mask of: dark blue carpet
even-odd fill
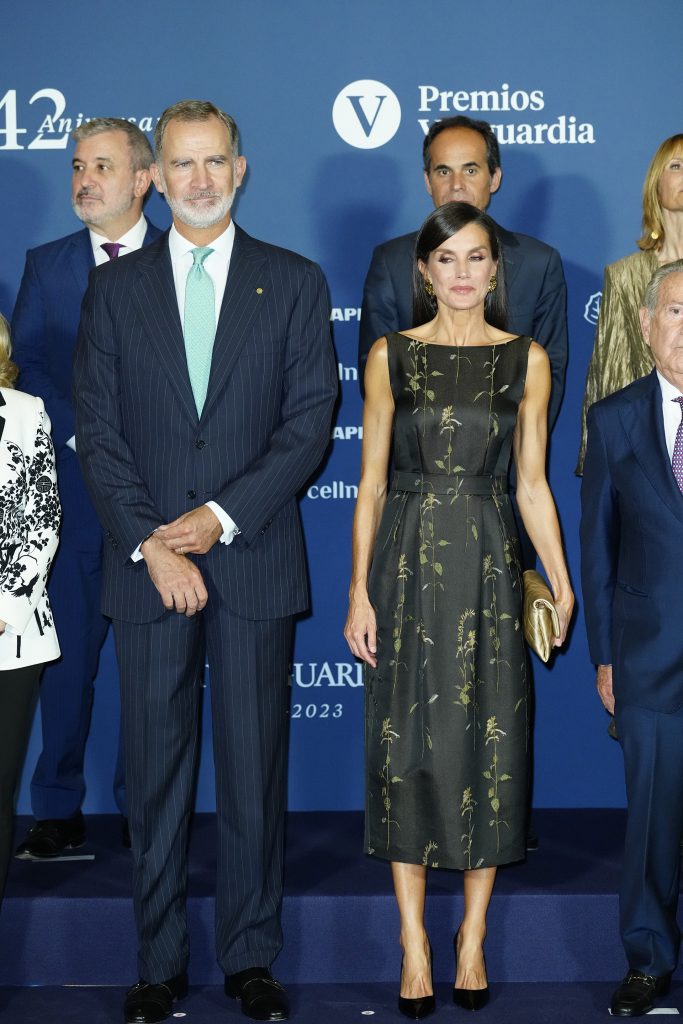
[[[437,1012],[428,1019],[436,1024],[475,1019],[482,1024],[604,1024],[609,1018],[607,1009],[613,986],[606,984],[537,984],[492,985],[492,1001],[476,1018],[451,1004],[449,988],[437,985]],[[54,988],[0,989],[0,1015],[11,1024],[42,1024],[62,1020],[70,1024],[100,1024],[122,1020],[123,988]],[[405,1021],[396,1008],[396,990],[392,985],[311,985],[289,987],[293,1024],[381,1024]],[[248,1020],[240,1012],[237,1004],[227,999],[218,987],[192,988],[187,999],[176,1005],[176,1014],[169,1020],[192,1024],[215,1024],[221,1020],[231,1024]],[[663,1007],[683,1009],[683,985],[677,985],[661,1003]]]
[[[626,970],[618,935],[617,894],[625,814],[618,810],[544,810],[534,816],[541,847],[523,863],[500,870],[490,911],[487,959],[491,978],[497,982],[615,982]],[[13,862],[0,920],[0,985],[129,985],[136,978],[134,925],[132,915],[130,854],[121,848],[118,820],[104,816],[88,818],[88,844],[79,854],[94,854],[94,860],[47,863]],[[276,966],[278,976],[287,984],[326,983],[331,985],[393,983],[399,969],[398,924],[388,865],[362,855],[362,814],[309,812],[288,815],[284,916],[285,946]],[[190,981],[199,985],[215,985],[222,981],[213,950],[212,922],[215,867],[215,821],[212,815],[198,815],[194,822],[191,842],[188,917],[191,945]],[[462,913],[462,878],[458,872],[430,871],[427,922],[434,950],[435,980],[449,982],[452,974],[452,936]],[[23,835],[27,820],[18,823],[17,835]]]

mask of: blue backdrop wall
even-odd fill
[[[158,3],[25,0],[3,12],[3,57],[0,69],[0,309],[11,314],[27,248],[77,230],[69,201],[70,131],[83,117],[126,116],[150,131],[164,107],[183,97],[209,98],[235,115],[250,169],[236,208],[236,219],[250,233],[320,261],[330,283],[342,398],[328,460],[302,498],[311,569],[314,613],[298,627],[292,683],[290,808],[298,809],[362,807],[362,677],[342,638],[350,560],[350,530],[359,465],[361,409],[355,366],[362,284],[374,244],[418,227],[430,209],[419,162],[423,133],[434,119],[461,111],[499,125],[505,179],[489,210],[506,227],[538,236],[561,250],[569,289],[570,357],[565,400],[552,442],[550,473],[577,588],[579,483],[574,474],[583,383],[592,345],[604,265],[634,250],[639,229],[641,184],[650,157],[662,139],[681,130],[680,42],[683,19],[681,0],[626,5],[622,0],[576,0],[570,5],[544,0],[490,0],[484,5],[402,0],[350,0],[345,3],[205,0],[195,7],[173,0]],[[568,648],[548,670],[535,661],[537,700],[535,805],[539,806],[610,806],[624,803],[620,750],[606,735],[606,718],[597,701],[579,608]],[[116,668],[111,637],[102,653],[87,766],[87,811],[113,811],[111,780],[118,718]],[[197,808],[213,807],[210,735],[205,722]],[[28,782],[40,745],[36,726],[28,752],[18,809],[29,812]],[[160,226],[170,223],[166,206],[155,195],[147,213]]]

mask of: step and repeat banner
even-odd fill
[[[570,5],[537,0],[491,0],[483,6],[412,0],[255,2],[207,0],[193,9],[177,0],[144,4],[123,0],[112,6],[73,0],[66,6],[27,0],[4,12],[0,84],[0,310],[11,315],[27,249],[79,229],[70,204],[71,131],[87,117],[125,116],[150,134],[163,108],[184,97],[211,99],[236,117],[249,170],[234,212],[237,222],[254,236],[297,251],[321,263],[329,281],[341,395],[327,460],[300,497],[309,551],[313,609],[298,625],[291,682],[290,805],[291,809],[356,809],[363,805],[363,678],[342,637],[350,564],[351,523],[359,473],[362,409],[355,363],[363,281],[375,244],[417,228],[431,209],[420,166],[423,136],[433,121],[459,112],[491,121],[502,146],[503,182],[488,211],[505,227],[537,236],[560,250],[568,283],[570,355],[564,404],[552,439],[550,472],[579,603],[569,646],[548,669],[536,662],[535,801],[537,806],[620,806],[624,800],[620,749],[607,735],[607,718],[597,700],[581,615],[578,550],[579,482],[575,475],[582,393],[600,303],[603,266],[633,251],[640,224],[642,182],[650,158],[662,139],[682,130],[680,49],[683,9],[680,0],[655,0],[647,5],[577,0]],[[114,811],[111,784],[118,725],[116,661],[110,636],[101,656],[87,761],[87,811]],[[205,702],[197,807],[204,811],[214,806],[208,699]],[[27,755],[18,811],[29,812],[28,782],[41,745],[37,718]],[[163,228],[170,223],[167,207],[156,194],[146,207],[149,218]]]

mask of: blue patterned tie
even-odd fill
[[[678,427],[673,453],[672,462],[672,467],[675,478],[681,492],[683,492],[683,397],[678,397],[672,400],[681,406],[682,420]]]
[[[214,250],[208,247],[197,247],[192,250],[193,264],[187,276],[185,296],[184,325],[184,340],[190,380],[198,414],[201,415],[208,388],[215,331],[215,298],[213,282],[203,266],[205,260]]]

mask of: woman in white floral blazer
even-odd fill
[[[9,860],[14,796],[18,774],[29,731],[41,669],[44,663],[59,658],[60,651],[46,590],[46,581],[58,541],[60,511],[53,446],[50,437],[50,425],[42,400],[11,389],[19,371],[11,361],[10,335],[6,320],[0,314],[0,897],[3,889]]]

